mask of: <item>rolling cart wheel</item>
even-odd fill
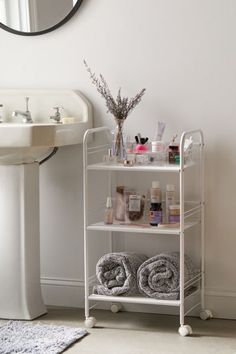
[[[96,322],[97,322],[95,317],[89,317],[85,320],[85,324],[86,328],[93,328],[95,326]]]
[[[207,309],[203,310],[200,312],[200,318],[203,320],[205,320],[213,318],[213,315],[211,311]]]
[[[111,312],[116,313],[120,311],[122,307],[120,303],[112,303],[110,307]]]
[[[178,330],[179,334],[184,337],[185,336],[191,335],[193,333],[192,329],[190,325],[181,325]]]

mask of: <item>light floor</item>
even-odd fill
[[[204,321],[197,318],[188,317],[186,323],[192,326],[194,333],[191,337],[182,337],[177,333],[178,325],[178,317],[173,316],[139,313],[121,312],[114,314],[109,311],[99,310],[95,310],[90,313],[97,318],[97,323],[96,327],[88,330],[89,334],[84,338],[66,351],[65,354],[173,354],[236,354],[236,321],[215,319]],[[48,314],[36,320],[36,322],[60,324],[77,327],[84,327],[84,311],[81,309],[49,309]]]

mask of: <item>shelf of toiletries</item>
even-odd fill
[[[160,165],[137,165],[127,166],[121,163],[114,163],[100,162],[102,163],[97,163],[88,165],[87,168],[88,170],[101,171],[121,171],[126,172],[124,171],[143,172],[166,172],[179,173],[180,171],[180,167],[181,166],[167,163],[164,163]],[[189,168],[195,165],[193,161],[189,161],[188,163],[184,165],[184,168]]]
[[[165,127],[164,123],[158,121],[158,129],[155,140],[150,142],[148,138],[142,138],[140,134],[137,134],[134,139],[127,138],[122,140],[117,149],[117,141],[111,132],[107,132],[110,137],[110,142],[89,146],[87,146],[87,155],[97,155],[96,160],[91,164],[88,160],[87,167],[88,170],[122,171],[125,169],[128,171],[147,171],[180,172],[180,169],[190,167],[196,164],[199,160],[198,152],[200,151],[201,145],[190,134],[184,138],[184,142],[182,145],[181,138],[179,143],[176,142],[177,134],[173,136],[170,142],[161,141]],[[103,156],[98,155],[103,151]],[[103,128],[98,128],[101,132]],[[196,133],[193,130],[193,135]]]
[[[166,225],[160,224],[156,227],[157,226],[152,226],[148,224],[139,224],[141,225],[135,224],[123,224],[123,225],[120,223],[106,224],[103,222],[99,222],[87,226],[87,230],[90,231],[104,231],[132,233],[158,234],[167,235],[179,235],[180,233],[180,229],[179,225],[174,224],[170,224]],[[196,221],[194,222],[185,222],[184,226],[184,230],[187,230],[200,223],[200,221]]]
[[[114,210],[110,208],[107,209],[107,215],[108,219],[90,224],[87,226],[87,230],[93,231],[129,232],[127,233],[141,233],[175,235],[180,235],[180,213],[179,204],[169,205],[167,204],[174,203],[174,189],[171,193],[167,191],[166,200],[161,203],[164,207],[154,217],[159,218],[159,222],[154,226],[150,225],[150,213],[151,199],[146,204],[145,210],[142,215],[140,214],[141,223],[138,219],[136,222],[129,219],[129,210],[126,208],[121,210],[122,205],[117,207],[117,201],[110,201],[111,208],[113,203],[115,206]],[[184,212],[183,214],[184,230],[187,230],[201,223],[201,219],[200,214],[202,209],[202,205],[200,202],[186,201],[184,204]],[[122,203],[124,208],[124,204],[128,207],[130,203]],[[174,216],[170,215],[173,210]],[[98,210],[103,208],[101,205]],[[140,216],[137,213],[137,218]],[[151,220],[153,217],[151,214]],[[174,217],[174,220],[170,219]]]
[[[96,221],[101,221],[101,216],[96,220],[88,224],[88,230],[96,230],[130,232],[139,232],[173,234],[180,234],[181,227],[186,230],[199,223],[200,224],[202,204],[200,201],[186,201],[180,205],[176,195],[176,186],[173,184],[166,184],[165,192],[161,187],[161,183],[157,180],[152,182],[151,187],[146,192],[133,187],[132,188],[121,185],[116,186],[115,192],[106,198],[106,207],[100,208],[104,210],[104,222],[94,223]],[[165,196],[164,200],[161,195]]]

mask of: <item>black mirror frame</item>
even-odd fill
[[[79,8],[83,0],[77,0],[77,1],[73,8],[64,19],[59,22],[55,25],[44,30],[36,32],[26,32],[15,30],[7,26],[0,22],[0,28],[1,28],[5,30],[14,34],[26,36],[35,36],[40,35],[53,31],[61,26],[71,19],[76,12]]]

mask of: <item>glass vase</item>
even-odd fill
[[[115,157],[116,156],[118,162],[120,162],[124,161],[125,157],[125,148],[123,132],[123,121],[117,121],[117,125],[114,134],[114,147],[113,151]]]

